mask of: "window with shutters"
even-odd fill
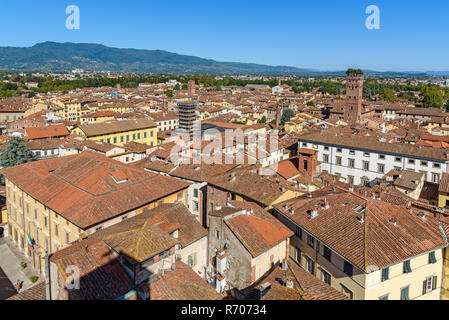
[[[321,271],[322,275],[321,280],[329,285],[331,285],[331,275],[323,269]]]
[[[409,300],[409,286],[402,288],[401,291],[401,300]]]
[[[437,276],[433,276],[426,278],[423,283],[423,294],[429,293],[435,289],[436,289],[437,281]]]
[[[70,234],[67,230],[65,233],[66,243],[68,246],[70,243]]]
[[[389,300],[389,294],[385,294],[387,295],[384,295],[380,297],[379,296],[379,300]]]
[[[311,258],[307,257],[306,258],[306,269],[310,274],[314,275],[314,262]]]
[[[336,165],[342,165],[342,157],[338,157],[337,155],[336,160]]]
[[[403,266],[403,273],[411,273],[412,271],[411,269],[410,260],[406,260],[408,261],[404,261]]]
[[[296,231],[295,233],[297,237],[301,239],[302,237],[302,228],[298,226],[296,226]]]
[[[348,159],[348,167],[351,168],[355,168],[355,160],[353,159]]]
[[[196,266],[197,264],[197,253],[195,253],[193,254],[188,256],[188,265],[192,268]]]
[[[307,244],[312,248],[314,248],[314,240],[313,236],[312,236],[309,234],[307,234]]]
[[[388,267],[383,269],[382,268],[381,282],[387,281],[389,278],[389,269]]]
[[[430,252],[429,255],[428,263],[431,264],[435,264],[436,262],[435,252]]]

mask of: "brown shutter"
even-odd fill
[[[425,279],[423,282],[423,295],[426,294],[427,281]]]
[[[433,279],[433,285],[432,289],[436,289],[437,276],[434,276]]]

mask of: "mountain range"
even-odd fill
[[[102,71],[148,73],[172,73],[195,74],[254,74],[277,75],[314,75],[321,74],[344,75],[344,71],[324,72],[317,70],[285,66],[273,66],[251,63],[223,62],[186,55],[182,55],[161,50],[146,50],[113,48],[98,44],[42,42],[30,47],[0,47],[0,70],[35,71],[70,71],[74,69],[83,69],[87,71]],[[449,72],[386,72],[366,71],[367,75],[390,75],[394,76],[408,74],[415,76],[422,75],[446,76]]]

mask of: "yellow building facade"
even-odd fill
[[[147,204],[129,212],[125,212],[121,215],[100,224],[87,229],[82,229],[56,212],[47,207],[22,190],[6,178],[7,198],[8,233],[10,237],[24,255],[30,259],[32,267],[41,274],[45,274],[45,253],[51,254],[69,246],[73,242],[83,238],[97,231],[142,213],[146,209],[152,209],[164,203],[174,203],[186,198],[187,189],[171,194],[167,195],[161,199]],[[35,244],[33,249],[29,243],[30,237]]]
[[[123,146],[128,143],[133,141],[151,146],[157,146],[157,124],[148,119],[132,119],[134,120],[110,121],[106,121],[106,122],[75,126],[70,133],[84,136],[90,140],[112,144],[119,146]]]

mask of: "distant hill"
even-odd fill
[[[102,71],[156,73],[194,73],[215,74],[219,73],[240,74],[309,74],[310,70],[284,66],[272,66],[248,63],[222,62],[158,50],[145,50],[113,48],[98,44],[84,44],[43,42],[30,47],[0,47],[0,70],[69,71],[79,68],[89,71]]]

